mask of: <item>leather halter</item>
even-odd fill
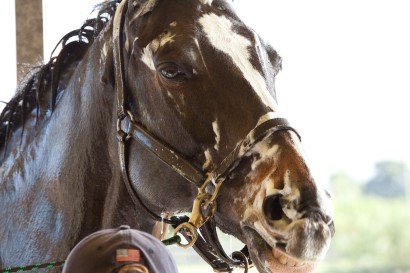
[[[132,138],[166,164],[172,168],[184,178],[198,187],[208,199],[206,199],[207,205],[216,210],[217,189],[221,186],[226,177],[248,151],[260,140],[279,131],[288,130],[294,131],[300,137],[296,130],[291,127],[286,119],[280,118],[268,118],[256,126],[213,171],[206,173],[198,169],[181,155],[147,131],[142,125],[137,122],[127,107],[126,96],[124,85],[125,80],[124,75],[121,34],[127,9],[127,0],[123,0],[118,6],[113,21],[113,46],[115,73],[115,80],[117,96],[117,124],[119,155],[123,180],[132,200],[136,206],[142,206],[155,221],[161,221],[173,225],[176,230],[181,229],[181,233],[188,241],[192,240],[194,248],[205,261],[212,266],[215,272],[232,272],[234,266],[244,268],[246,273],[251,263],[246,245],[242,251],[234,252],[230,258],[224,251],[216,234],[216,224],[212,213],[207,217],[199,219],[194,231],[188,229],[188,233],[182,225],[192,225],[191,219],[185,216],[168,219],[164,219],[155,213],[143,203],[129,178],[127,169],[128,163],[126,159],[126,143]],[[209,192],[208,186],[212,187],[212,182],[214,186],[212,195],[204,192]],[[194,241],[190,232],[195,232],[197,237]],[[200,207],[204,203],[199,203]]]

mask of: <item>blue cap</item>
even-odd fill
[[[78,243],[70,253],[63,268],[63,273],[111,273],[128,264],[138,264],[146,267],[150,273],[178,273],[175,261],[168,250],[162,242],[150,234],[130,228],[129,226],[124,225],[114,229],[107,229],[96,232],[86,237]]]

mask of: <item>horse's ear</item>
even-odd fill
[[[129,3],[129,10],[133,10],[134,12],[134,18],[136,18],[152,11],[157,4],[159,0],[130,0]]]

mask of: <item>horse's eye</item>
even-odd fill
[[[167,79],[174,80],[183,80],[187,78],[187,76],[183,70],[178,66],[174,64],[168,64],[170,63],[162,65],[159,67],[159,71],[162,76]]]

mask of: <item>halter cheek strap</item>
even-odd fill
[[[128,0],[123,0],[117,7],[113,20],[113,50],[115,70],[115,84],[117,92],[117,115],[120,120],[124,119],[127,113],[125,107],[126,101],[125,103],[124,82],[124,72],[122,60],[123,60],[123,54],[121,50],[122,46],[122,42],[121,35],[127,8]]]
[[[232,258],[227,255],[220,244],[216,231],[216,224],[213,216],[217,209],[216,199],[219,189],[227,176],[247,152],[251,150],[258,141],[279,131],[288,130],[292,131],[299,135],[289,124],[287,120],[282,118],[270,118],[257,125],[213,171],[206,173],[198,169],[170,147],[151,134],[140,124],[136,121],[132,113],[127,109],[126,96],[124,85],[124,76],[121,34],[127,8],[127,0],[123,0],[117,8],[113,21],[113,46],[115,73],[115,80],[117,96],[117,119],[118,149],[123,180],[132,200],[136,206],[140,206],[156,221],[161,221],[173,225],[176,232],[180,232],[188,241],[188,246],[192,245],[202,258],[210,264],[216,272],[232,272],[232,267],[242,267],[247,272],[250,262],[249,254],[246,247],[242,251],[233,253]],[[199,193],[194,202],[191,218],[184,217],[171,217],[171,219],[164,219],[155,213],[143,203],[129,178],[127,168],[128,164],[126,153],[127,142],[132,138],[163,162],[169,166],[187,180],[199,188]],[[207,192],[213,187],[212,193]]]

